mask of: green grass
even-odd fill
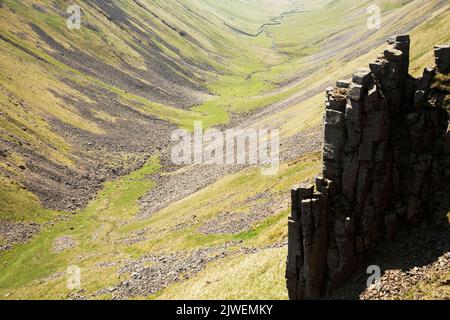
[[[325,86],[363,67],[381,51],[382,46],[344,63],[340,59],[356,47],[348,47],[319,62],[309,61],[311,55],[321,53],[331,38],[352,34],[346,41],[360,40],[360,47],[385,38],[397,29],[391,22],[395,16],[407,13],[399,24],[398,29],[428,11],[436,1],[429,1],[417,6],[418,1],[399,4],[391,1],[382,1],[386,24],[380,32],[364,38],[365,16],[356,14],[365,8],[363,3],[347,0],[332,1],[325,9],[322,1],[307,4],[317,11],[287,16],[282,25],[269,27],[258,39],[236,34],[223,25],[223,20],[248,32],[253,32],[260,25],[286,8],[286,2],[268,1],[269,5],[252,10],[243,1],[188,0],[181,2],[197,14],[189,13],[178,1],[145,1],[146,8],[156,14],[159,20],[132,2],[120,0],[119,4],[131,16],[162,37],[156,41],[152,36],[145,38],[126,27],[120,28],[98,13],[97,8],[87,5],[83,8],[89,21],[97,26],[99,31],[84,29],[80,32],[68,32],[64,26],[64,20],[53,12],[41,13],[30,9],[30,1],[20,2],[5,0],[22,18],[0,9],[0,32],[16,45],[1,43],[2,70],[0,84],[26,102],[27,108],[15,105],[4,91],[0,91],[0,104],[14,123],[0,118],[2,138],[9,139],[8,131],[25,138],[37,151],[60,163],[73,165],[71,154],[77,152],[76,146],[70,146],[52,130],[45,117],[51,115],[73,126],[101,134],[101,128],[94,122],[87,121],[69,105],[49,93],[50,87],[79,100],[89,98],[63,84],[60,78],[69,78],[85,88],[100,88],[118,97],[123,104],[192,131],[193,121],[202,120],[204,129],[229,122],[231,114],[243,114]],[[206,235],[198,231],[200,227],[223,212],[249,214],[257,201],[251,198],[262,193],[266,199],[282,199],[288,204],[288,190],[292,185],[308,179],[321,171],[320,155],[316,154],[282,166],[278,176],[262,177],[259,169],[249,169],[237,174],[225,176],[214,184],[158,212],[144,220],[135,220],[139,208],[138,199],[155,185],[147,176],[160,169],[157,158],[152,158],[146,166],[123,178],[105,183],[104,188],[85,210],[41,232],[30,242],[0,256],[0,298],[66,298],[69,293],[65,285],[64,272],[69,265],[79,265],[83,271],[82,287],[90,294],[121,281],[126,275],[118,276],[118,267],[100,268],[98,262],[118,262],[138,258],[145,254],[184,251],[242,241],[229,249],[228,257],[210,265],[194,278],[173,285],[149,298],[212,298],[285,299],[284,273],[285,249],[263,249],[286,239],[288,207],[279,208],[247,230],[231,234]],[[201,104],[181,109],[148,99],[71,68],[46,54],[37,44],[38,38],[23,21],[35,23],[62,44],[97,56],[105,63],[122,69],[122,61],[132,62],[137,69],[145,68],[140,52],[126,40],[132,37],[142,41],[153,40],[158,48],[177,63],[184,57],[211,68],[207,71],[195,69],[195,76],[189,80],[206,87],[210,92]],[[323,89],[319,94],[268,115],[253,125],[279,127],[285,139],[317,125],[322,121],[323,95]],[[61,213],[43,209],[36,197],[8,179],[1,178],[0,197],[0,220],[47,222]],[[432,45],[450,41],[447,30],[449,10],[444,10],[412,31],[412,69],[417,72],[432,61]],[[60,253],[51,252],[53,241],[60,236],[71,236],[79,245]],[[144,241],[130,245],[119,242],[143,231],[148,238]],[[240,247],[259,248],[259,253],[252,255],[239,254]],[[165,24],[188,33],[196,42],[191,42]],[[12,154],[7,160],[18,165],[24,161],[19,155]],[[17,36],[20,31],[29,35],[25,40]],[[106,111],[98,117],[111,119]],[[19,129],[23,126],[28,128],[28,134]],[[347,18],[349,13],[354,14],[354,19]],[[297,81],[298,75],[308,75]],[[1,169],[9,170],[3,163]],[[50,0],[41,2],[48,5]]]
[[[10,179],[0,176],[0,221],[19,222],[31,222],[44,223],[55,219],[60,213],[55,211],[43,209],[39,201],[35,195],[25,190],[25,188],[14,181]]]
[[[93,269],[86,268],[90,256],[105,257],[114,257],[115,251],[112,243],[108,241],[109,233],[113,232],[122,223],[131,220],[139,209],[138,199],[151,189],[155,184],[147,177],[157,172],[160,167],[157,157],[152,157],[145,166],[129,175],[114,181],[106,182],[103,189],[85,210],[79,212],[65,222],[58,223],[54,226],[43,231],[34,237],[30,243],[17,246],[12,250],[0,256],[0,292],[4,294],[11,290],[17,289],[25,285],[32,285],[37,280],[45,278],[57,272],[64,272],[69,265],[78,264],[88,273]],[[40,288],[44,291],[31,290],[27,296],[35,298],[48,294],[47,297],[62,298],[67,291],[62,281],[57,287]],[[70,236],[79,243],[77,247],[57,254],[52,251],[53,240],[61,236]],[[94,285],[100,281],[95,275],[84,284],[87,286]],[[85,261],[79,261],[82,256],[87,257]],[[95,231],[100,231],[94,238]],[[95,265],[90,267],[95,269]]]
[[[123,68],[122,62],[127,62],[140,69],[146,69],[141,53],[126,40],[131,37],[146,41],[150,39],[136,34],[127,27],[120,28],[103,17],[96,8],[87,3],[83,5],[83,20],[96,25],[97,31],[84,27],[80,30],[70,32],[65,25],[65,19],[52,11],[49,0],[41,3],[48,12],[42,12],[32,9],[29,1],[19,2],[6,0],[4,9],[0,11],[2,34],[15,44],[20,55],[29,54],[24,59],[33,61],[41,70],[38,83],[49,86],[32,91],[46,92],[52,86],[55,79],[66,77],[88,88],[93,86],[105,89],[117,94],[133,107],[190,130],[194,121],[203,120],[205,128],[228,123],[232,112],[244,112],[267,105],[283,97],[269,98],[263,97],[254,101],[249,101],[253,96],[268,93],[275,87],[260,77],[248,77],[255,72],[266,69],[281,59],[276,51],[271,48],[272,40],[264,35],[257,38],[243,37],[223,27],[223,19],[228,19],[233,16],[242,15],[239,21],[233,21],[236,26],[245,28],[246,22],[257,25],[262,24],[272,17],[292,7],[289,1],[274,3],[269,1],[254,11],[252,4],[231,1],[207,3],[200,3],[196,1],[187,1],[184,5],[197,13],[193,15],[177,2],[156,1],[144,4],[145,9],[127,1],[120,1],[119,5],[130,18],[141,22],[156,33],[161,35],[161,41],[154,38],[154,43],[176,62],[186,58],[215,69],[208,72],[196,70],[196,78],[190,79],[178,72],[179,76],[195,83],[201,78],[206,79],[206,86],[215,96],[201,104],[194,106],[189,110],[182,110],[137,96],[124,90],[107,84],[101,79],[86,75],[64,64],[48,55],[42,48],[49,49],[30,28],[25,22],[32,23],[38,26],[64,47],[70,47],[95,56],[104,62],[139,78],[134,72]],[[85,119],[80,119],[80,115],[71,113],[72,106],[60,101],[59,106],[65,111],[51,114],[69,124],[90,131],[100,131],[96,126]],[[168,25],[183,31],[195,38],[197,44],[185,39],[171,29]],[[29,103],[34,108],[43,110],[37,103]],[[23,39],[16,35],[23,32],[28,36]],[[15,90],[20,97],[26,90]],[[258,54],[262,49],[267,53],[263,57]],[[60,92],[69,92],[69,88],[62,88]],[[37,74],[36,67],[28,72]],[[205,19],[215,26],[205,25]],[[10,82],[5,79],[0,84]],[[147,23],[150,16],[152,24]],[[57,4],[64,6],[63,2]],[[46,95],[46,99],[52,98]]]
[[[319,155],[313,154],[288,165],[283,165],[278,175],[271,177],[262,176],[258,168],[247,170],[242,174],[228,176],[198,193],[174,204],[144,220],[134,220],[138,207],[137,200],[153,186],[153,182],[146,177],[158,170],[159,165],[155,157],[143,168],[128,176],[105,184],[104,188],[86,209],[78,213],[65,222],[61,222],[35,236],[29,244],[19,246],[0,256],[0,296],[13,294],[7,298],[65,298],[68,292],[65,286],[65,277],[48,278],[49,276],[64,272],[69,265],[76,265],[83,269],[83,288],[90,293],[117,283],[122,279],[117,273],[117,269],[113,268],[106,274],[99,274],[98,262],[123,261],[127,259],[135,259],[149,253],[186,251],[218,245],[233,241],[243,241],[244,246],[262,246],[281,241],[286,235],[286,227],[285,220],[288,214],[288,208],[279,209],[247,230],[235,234],[219,235],[205,235],[198,231],[199,227],[225,210],[249,210],[256,200],[246,200],[257,192],[269,192],[271,197],[286,197],[285,190],[295,183],[306,180],[317,173],[320,167]],[[71,236],[79,245],[59,253],[52,252],[53,240],[62,236]],[[120,244],[119,240],[127,238],[142,230],[150,230],[145,232],[149,240],[131,245]],[[180,224],[186,224],[182,229],[173,228]],[[196,217],[195,223],[192,223],[194,213]]]

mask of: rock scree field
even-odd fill
[[[424,67],[435,65],[433,46],[450,44],[450,5],[448,0],[310,0],[89,0],[76,2],[63,0],[0,0],[0,300],[47,299],[211,299],[288,300],[285,275],[288,250],[288,217],[291,212],[291,186],[312,182],[323,170],[325,89],[340,79],[349,79],[355,70],[365,67],[387,48],[386,40],[395,35],[410,35],[411,44],[409,74],[422,78]],[[450,299],[450,218],[448,192],[442,192],[433,211],[420,225],[403,229],[394,241],[382,241],[347,283],[329,295],[335,299]],[[199,121],[205,130],[278,129],[280,142],[280,165],[275,175],[261,175],[261,166],[253,164],[177,164],[173,162],[174,132],[181,129],[191,134]],[[447,72],[435,77],[432,87],[442,93],[442,104],[449,110],[450,79]],[[366,287],[368,264],[381,266],[381,287]],[[368,28],[369,7],[379,8],[381,28]],[[80,10],[80,28],[67,27],[75,11],[67,11],[76,4]]]

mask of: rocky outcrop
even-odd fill
[[[382,239],[393,240],[399,228],[416,223],[430,211],[432,195],[450,178],[449,93],[450,46],[435,46],[436,68],[426,68],[421,78],[415,79],[408,74],[410,47],[410,38],[406,35],[393,37],[388,41],[390,45],[368,68],[359,70],[353,76],[351,81],[338,81],[336,88],[327,88],[326,95],[325,126],[322,177],[317,177],[315,185],[302,185],[292,189],[292,211],[289,221],[289,243],[286,276],[290,299],[307,299],[323,297],[347,280],[364,259]]]

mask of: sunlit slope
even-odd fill
[[[107,299],[122,294],[120,298],[154,298],[166,287],[165,282],[177,275],[181,285],[189,279],[182,274],[189,274],[198,267],[187,260],[192,250],[211,250],[210,255],[223,248],[224,256],[219,260],[225,269],[241,260],[246,248],[257,248],[270,246],[283,240],[286,235],[285,222],[287,207],[284,190],[297,181],[302,181],[316,174],[320,169],[320,154],[313,154],[281,167],[278,175],[262,178],[259,168],[250,169],[238,174],[227,176],[192,196],[175,203],[145,220],[134,219],[138,209],[138,200],[148,189],[153,187],[153,183],[142,178],[160,169],[157,162],[151,162],[142,169],[126,177],[106,184],[104,189],[86,209],[78,215],[40,233],[29,244],[18,246],[0,257],[0,297],[11,299],[66,299],[71,291],[67,289],[65,271],[68,265],[78,265],[82,270],[83,295],[88,298]],[[172,269],[144,279],[141,284],[147,294],[128,294],[121,283],[129,278],[129,273],[120,271],[124,266],[145,256],[168,257],[177,256]],[[239,218],[251,217],[254,223],[250,228],[239,228],[226,234],[214,230],[219,217],[224,213],[233,213]],[[268,275],[278,282],[276,293],[271,294],[273,298],[284,298],[280,281],[283,275]],[[272,204],[271,212],[252,212],[265,203]],[[58,239],[70,239],[70,245],[58,251]],[[271,263],[282,265],[268,255],[259,264]],[[244,279],[248,274],[258,275],[248,262],[249,270],[241,275]],[[235,283],[234,277],[228,279],[229,285],[242,286],[250,282]],[[161,283],[151,283],[153,278],[167,279]],[[230,297],[245,287],[228,292]],[[224,220],[224,224],[234,228],[232,221]],[[184,269],[178,269],[180,263],[186,263]],[[273,258],[281,259],[280,250]],[[213,292],[205,294],[213,298]],[[249,291],[248,298],[255,295]],[[265,297],[266,290],[259,297]]]
[[[274,41],[274,45],[280,54],[283,54],[286,59],[283,63],[271,68],[269,72],[262,71],[258,76],[273,78],[276,85],[290,84],[284,89],[292,89],[300,79],[304,78],[313,72],[322,75],[327,74],[326,69],[332,67],[340,67],[372,49],[384,43],[388,37],[394,34],[401,34],[407,32],[439,12],[448,10],[448,1],[442,0],[421,0],[399,1],[389,0],[367,1],[338,0],[340,1],[329,1],[325,6],[296,15],[286,16],[281,25],[267,27],[267,33]],[[381,13],[381,24],[380,29],[368,29],[367,20],[373,13],[369,13],[368,8],[372,5],[378,5]],[[429,35],[439,41],[447,37],[446,33],[436,33]],[[316,72],[320,68],[324,72]],[[302,89],[298,85],[296,89]]]
[[[329,57],[320,52],[298,60],[311,61],[300,66],[301,70],[293,79],[300,76],[299,80],[294,80],[290,85],[286,86],[286,91],[292,94],[287,98],[290,106],[282,110],[270,113],[265,117],[252,124],[257,127],[269,125],[280,128],[283,135],[288,138],[313,125],[317,125],[322,121],[323,103],[323,89],[330,85],[334,85],[337,79],[348,79],[357,70],[368,66],[387,45],[385,41],[390,35],[407,32],[411,37],[410,73],[417,77],[422,75],[425,67],[434,65],[434,45],[450,43],[450,34],[445,30],[449,28],[450,6],[446,1],[443,6],[441,1],[427,1],[426,4],[419,5],[411,3],[397,12],[391,12],[388,16],[397,16],[403,19],[398,28],[387,22],[385,26],[387,30],[383,29],[371,36],[371,42],[364,38],[358,38],[338,52]],[[408,24],[420,18],[425,20],[418,25],[412,24],[410,30],[405,30],[401,24]],[[324,58],[324,62],[315,65],[313,58],[316,54]],[[308,69],[312,67],[315,71],[309,74]],[[437,9],[427,11],[428,6]],[[327,37],[322,43],[327,43]],[[284,90],[279,94],[285,94]]]
[[[255,127],[268,126],[281,128],[284,138],[298,135],[298,145],[302,143],[303,131],[321,124],[325,86],[340,78],[346,78],[359,67],[364,67],[379,54],[388,35],[412,29],[412,70],[419,74],[424,65],[433,64],[432,48],[435,43],[449,43],[449,13],[447,1],[405,1],[402,7],[395,5],[396,1],[385,1],[383,27],[380,31],[368,31],[365,27],[364,2],[342,0],[331,1],[328,7],[306,15],[291,15],[287,19],[288,24],[270,28],[257,38],[243,36],[229,30],[215,15],[224,13],[220,8],[212,15],[210,9],[202,11],[201,1],[181,1],[176,5],[192,6],[194,12],[203,16],[221,28],[213,29],[205,22],[205,30],[192,32],[210,52],[202,58],[206,65],[192,66],[198,78],[180,76],[189,80],[189,85],[183,86],[207,101],[193,108],[170,105],[170,101],[157,103],[144,92],[120,85],[87,70],[76,70],[40,48],[48,45],[33,34],[34,40],[23,40],[12,32],[7,36],[30,47],[7,44],[1,39],[2,71],[0,81],[7,90],[2,96],[2,127],[12,131],[14,138],[5,133],[2,137],[10,144],[22,141],[24,148],[32,147],[63,166],[76,167],[74,154],[85,148],[83,144],[71,144],[48,122],[50,116],[103,139],[115,124],[123,126],[129,122],[141,129],[144,123],[161,119],[189,128],[194,119],[203,119],[209,124],[223,123],[230,111],[240,114],[274,104],[266,116],[250,124]],[[213,185],[156,213],[146,220],[135,220],[140,197],[154,186],[148,175],[162,169],[154,158],[139,171],[107,183],[88,207],[66,221],[47,228],[27,244],[18,246],[0,257],[0,298],[69,298],[72,292],[66,288],[65,270],[74,263],[82,268],[84,295],[89,298],[113,298],[122,282],[133,279],[133,271],[125,268],[129,263],[150,255],[176,256],[175,262],[196,250],[215,250],[225,245],[225,255],[203,265],[186,265],[197,271],[190,275],[186,269],[175,270],[179,278],[168,286],[156,286],[156,292],[149,291],[134,298],[214,298],[287,299],[283,273],[286,251],[282,244],[286,241],[289,188],[295,183],[310,179],[320,171],[320,154],[314,154],[281,166],[279,175],[269,178],[261,176],[258,168],[225,177]],[[47,221],[59,213],[42,209],[36,197],[8,179],[3,185],[7,192],[0,192],[1,202],[9,204],[2,213],[7,219]],[[205,225],[215,227],[241,216],[261,216],[248,226],[227,232],[205,233]],[[155,14],[179,31],[192,22],[189,11],[185,9]],[[21,156],[21,149],[9,150],[7,159],[1,170],[23,175],[23,179],[29,178],[29,171],[23,171],[17,167],[30,161]],[[196,51],[179,46],[179,52],[169,54],[176,62],[179,56],[196,56]],[[63,251],[54,250],[55,241],[68,237],[74,241]],[[162,7],[174,4],[169,1],[141,1],[157,11],[156,4]],[[273,210],[261,211],[258,207],[267,200],[276,204]],[[130,50],[126,41],[105,54]],[[303,34],[296,33],[300,26],[306,27],[315,21],[321,22]],[[178,37],[173,29],[167,27],[159,37]],[[129,27],[114,28],[109,37],[116,38]],[[94,155],[103,154],[95,141],[91,151]],[[126,71],[130,67],[116,61],[109,63]],[[135,143],[150,134],[146,131],[130,141]],[[136,151],[123,148],[121,153],[125,158]],[[116,20],[105,19],[104,33],[108,33],[109,24]],[[355,20],[346,19],[347,10],[354,13]],[[121,146],[115,134],[113,148]],[[208,39],[209,35],[216,33],[220,40]],[[129,69],[132,77],[138,77],[138,71]],[[141,77],[146,81],[157,86],[157,81]],[[87,104],[83,112],[76,108],[81,104]],[[137,57],[136,69],[143,68]],[[18,207],[18,197],[26,200]],[[71,96],[69,100],[54,92]],[[135,113],[148,115],[140,119]],[[92,2],[86,2],[94,8],[99,8]],[[143,278],[150,283],[154,277]]]
[[[1,108],[0,119],[0,168],[3,181],[1,196],[4,204],[0,210],[1,216],[12,220],[21,211],[13,194],[15,190],[30,191],[51,207],[64,210],[71,208],[70,198],[89,197],[98,181],[116,167],[135,167],[145,157],[167,144],[171,131],[176,126],[191,128],[195,120],[203,120],[205,127],[229,122],[229,113],[225,108],[207,103],[212,99],[221,99],[221,92],[212,88],[224,77],[236,75],[243,80],[250,71],[267,65],[264,58],[254,54],[260,50],[270,50],[270,41],[264,38],[248,39],[226,27],[217,15],[222,9],[212,4],[205,4],[200,1],[102,1],[86,1],[82,3],[82,26],[80,30],[69,30],[66,26],[68,1],[20,1],[6,0],[1,2],[0,13],[0,104]],[[270,15],[253,9],[260,22]],[[62,204],[52,202],[59,198],[65,199]],[[277,4],[277,9],[282,10],[283,5]],[[28,199],[36,199],[31,193]]]
[[[294,13],[283,17],[281,25],[265,26],[265,31],[259,36],[260,40],[267,38],[272,42],[270,51],[259,50],[260,54],[265,60],[267,64],[261,68],[256,66],[243,77],[242,74],[225,75],[218,82],[210,85],[214,92],[220,92],[221,98],[207,103],[233,113],[244,114],[287,100],[301,101],[299,97],[311,95],[319,89],[330,85],[335,79],[332,74],[340,71],[343,66],[349,66],[362,55],[374,48],[384,44],[391,35],[405,33],[435,15],[444,14],[448,9],[448,0],[418,0],[402,2],[385,0],[376,2],[381,10],[381,30],[374,30],[367,27],[368,14],[367,9],[374,1],[362,1],[340,0],[336,1],[322,2],[323,7],[311,6],[306,12]],[[437,42],[444,41],[448,34],[435,32],[430,36]]]

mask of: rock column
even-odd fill
[[[327,88],[324,128],[323,173],[316,180],[316,185],[303,185],[292,189],[292,211],[289,221],[289,248],[286,276],[290,299],[310,299],[322,297],[343,283],[373,250],[377,243],[383,239],[391,241],[401,226],[417,223],[429,210],[432,196],[446,180],[450,161],[449,123],[447,90],[434,85],[437,75],[448,77],[450,58],[449,46],[436,46],[435,51],[437,68],[426,68],[422,77],[416,80],[408,74],[410,49],[410,36],[404,35],[389,38],[389,47],[366,69],[357,70],[350,81],[339,80],[335,88]]]

